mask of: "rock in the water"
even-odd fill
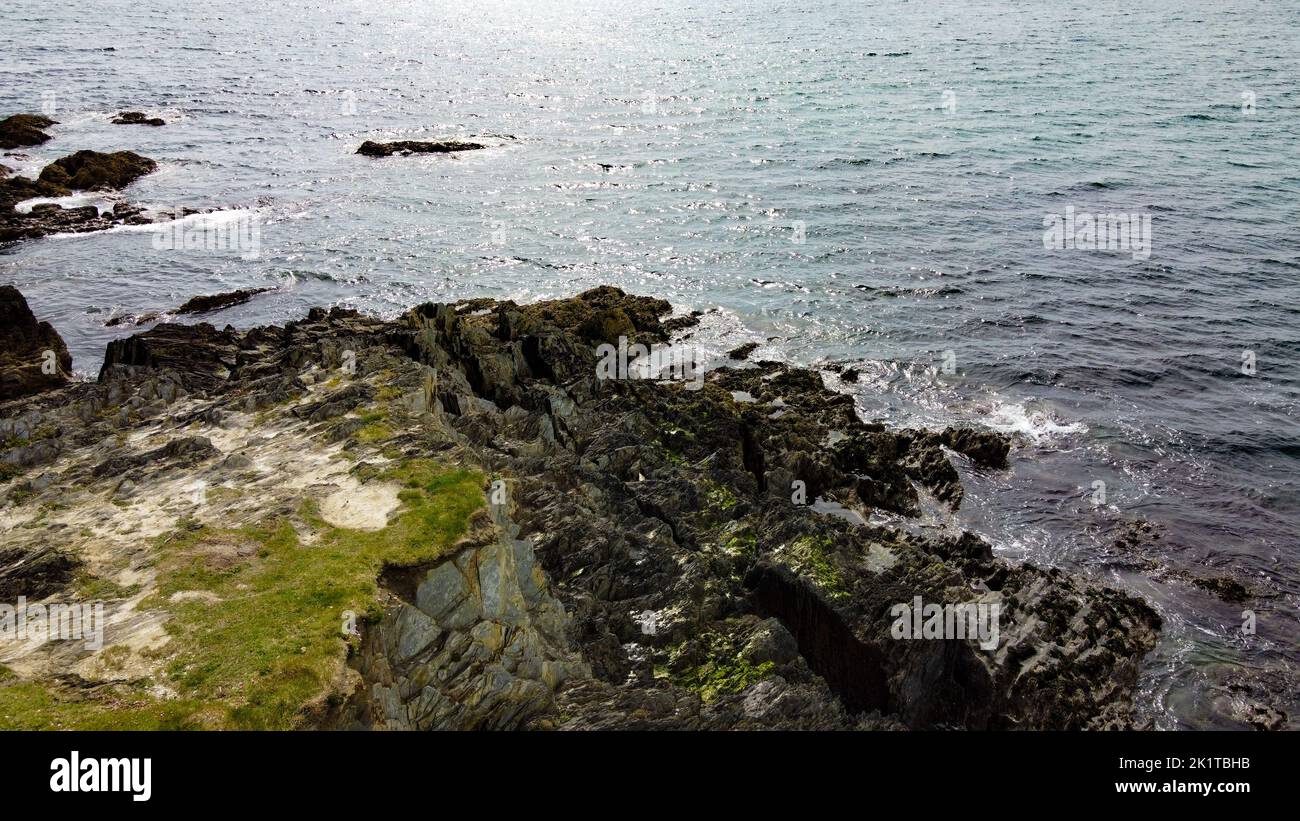
[[[41,144],[49,140],[50,136],[42,130],[57,123],[52,119],[40,115],[22,114],[15,114],[0,121],[0,148],[10,149]]]
[[[1191,579],[1194,585],[1214,595],[1223,601],[1229,603],[1242,603],[1250,599],[1250,591],[1242,584],[1234,579],[1223,577],[1204,577]]]
[[[165,120],[156,117],[151,118],[142,112],[134,111],[128,112],[120,112],[111,122],[115,124],[139,124],[153,126],[160,126],[165,125]]]
[[[995,431],[964,428],[948,427],[942,433],[940,437],[944,445],[970,458],[977,466],[989,468],[1007,468],[1010,443],[1008,437]]]
[[[101,213],[95,205],[65,208],[55,203],[45,203],[34,206],[29,213],[21,214],[11,208],[0,211],[0,244],[60,233],[85,233],[103,230],[120,225],[140,225],[152,222],[145,214],[143,209],[120,201],[110,210]],[[38,196],[64,196],[69,191],[53,186],[53,190],[26,190],[26,196],[18,196],[17,200]],[[24,188],[35,181],[16,178],[0,184],[13,182]],[[0,209],[3,209],[4,191],[0,187]]]
[[[263,293],[277,290],[271,286],[260,288],[243,289],[211,295],[204,295],[192,298],[177,308],[169,312],[147,311],[139,314],[123,313],[112,317],[104,323],[106,327],[115,327],[123,325],[141,325],[158,320],[165,315],[195,315],[213,312],[244,303]]]
[[[760,346],[755,342],[747,342],[733,349],[728,352],[728,357],[733,360],[746,360],[750,354]]]
[[[117,190],[125,187],[140,177],[152,172],[158,167],[155,161],[130,151],[106,153],[84,150],[59,159],[44,168],[38,177],[38,181],[74,190]]]
[[[18,288],[0,285],[0,401],[23,397],[61,386],[69,381],[72,360],[64,341],[48,322],[38,322]]]
[[[367,140],[357,149],[356,153],[375,157],[387,157],[396,153],[404,156],[416,153],[446,153],[482,149],[487,146],[479,143],[457,140],[433,141],[413,141],[407,140],[382,143]]]

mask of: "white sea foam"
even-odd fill
[[[48,235],[52,238],[60,238],[83,237],[95,234],[122,233],[155,233],[181,229],[197,231],[212,228],[218,228],[241,219],[249,218],[256,213],[255,209],[246,209],[240,208],[189,215],[178,219],[164,220],[138,225],[119,225],[95,232],[65,232]],[[154,212],[155,216],[166,212],[163,210]],[[146,208],[147,213],[153,209]]]
[[[77,208],[94,204],[101,213],[112,209],[115,201],[101,193],[80,192],[62,197],[39,197],[21,201],[13,206],[16,212],[24,214],[30,213],[35,205],[54,203],[63,208]]]
[[[981,419],[984,424],[1002,433],[1023,435],[1035,443],[1058,440],[1063,437],[1086,432],[1087,428],[1082,422],[1064,422],[1057,420],[1049,411],[1028,408],[1025,404],[1008,402],[998,400],[988,414]]]

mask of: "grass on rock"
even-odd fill
[[[348,651],[342,625],[349,610],[360,620],[377,610],[378,578],[384,567],[426,564],[445,554],[468,529],[470,517],[484,505],[484,477],[475,471],[443,468],[419,459],[380,473],[380,479],[402,485],[401,506],[382,531],[360,531],[333,527],[321,518],[314,503],[305,500],[296,516],[274,515],[258,523],[225,529],[187,521],[157,542],[157,590],[140,607],[165,610],[170,641],[158,651],[162,673],[159,681],[76,690],[0,677],[0,729],[180,729],[203,728],[270,729],[299,727],[307,716],[335,696]],[[160,684],[175,696],[160,699],[150,684]],[[315,538],[302,539],[304,526]]]

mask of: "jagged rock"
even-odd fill
[[[128,112],[120,112],[112,121],[113,124],[139,124],[153,126],[161,126],[165,125],[165,120],[156,117],[150,118],[142,112],[134,111]]]
[[[386,157],[396,154],[404,156],[417,153],[448,153],[486,148],[483,144],[467,141],[456,140],[434,141],[416,141],[408,140],[388,142],[384,143],[366,140],[355,153],[375,157]]]
[[[19,213],[14,206],[28,199],[65,197],[75,190],[117,190],[157,168],[154,161],[128,151],[107,154],[91,151],[81,151],[60,159],[45,167],[35,181],[25,177],[8,177],[0,181],[0,244],[35,238],[55,233],[82,233],[101,230],[122,224],[137,225],[151,222],[141,207],[119,202],[110,210],[102,213],[93,205],[65,209],[55,203],[38,203],[27,213]]]
[[[237,361],[239,336],[231,329],[219,331],[210,324],[183,325],[163,323],[142,334],[111,341],[108,345],[99,378],[102,383],[116,372],[126,369],[166,370],[177,374],[184,384],[210,388],[228,378]]]
[[[992,431],[969,428],[960,428],[948,427],[938,437],[940,443],[970,458],[977,466],[989,468],[1005,468],[1010,447],[1010,441],[1005,435]]]
[[[106,153],[84,150],[61,158],[42,169],[37,181],[74,190],[117,190],[125,187],[140,177],[152,172],[158,167],[155,161],[129,151]]]
[[[52,389],[68,382],[72,365],[71,356],[62,338],[48,322],[38,322],[21,293],[14,286],[0,286],[0,401],[17,398]]]
[[[42,130],[58,123],[52,119],[40,115],[16,114],[0,120],[0,148],[7,149],[43,144],[51,138]]]
[[[32,496],[29,506],[73,488],[100,502],[131,481],[131,496],[98,508],[111,518],[154,503],[163,486],[177,505],[216,517],[185,480],[227,480],[237,471],[243,516],[263,517],[273,510],[306,529],[299,510],[323,480],[360,482],[394,460],[439,458],[503,480],[488,490],[492,517],[434,562],[384,571],[374,620],[362,628],[336,689],[304,722],[328,727],[515,728],[851,729],[888,727],[1089,728],[1130,726],[1138,665],[1155,643],[1161,620],[1142,601],[1050,569],[1003,563],[980,538],[850,521],[812,504],[820,497],[852,510],[916,511],[918,486],[952,502],[961,490],[947,450],[960,450],[984,466],[1007,454],[998,441],[972,432],[893,431],[858,417],[853,398],[827,390],[819,372],[771,362],[714,370],[695,391],[680,383],[597,378],[597,348],[614,330],[639,342],[667,341],[668,303],[600,287],[571,298],[525,305],[487,300],[421,305],[390,321],[316,308],[303,321],[246,331],[170,323],[110,344],[98,384],[74,384],[6,411],[16,430],[50,429],[58,454],[57,482],[38,491],[31,483],[0,485],[0,505]],[[999,606],[999,636],[986,648],[978,636],[909,640],[895,635],[893,610],[919,597],[928,603]],[[254,562],[258,554],[226,545],[223,552]],[[804,482],[806,504],[791,492]]]

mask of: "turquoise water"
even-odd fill
[[[972,476],[961,524],[988,537],[1007,558],[1058,565],[1143,594],[1166,616],[1166,637],[1143,671],[1140,706],[1157,727],[1237,727],[1252,702],[1299,715],[1300,497],[1300,307],[1300,170],[1300,10],[1288,2],[834,2],[557,2],[223,3],[204,10],[146,1],[66,5],[8,0],[0,33],[0,114],[53,108],[53,141],[2,163],[25,172],[76,149],[134,149],[162,163],[124,196],[145,205],[246,209],[261,221],[261,254],[156,250],[150,233],[127,231],[39,240],[0,250],[0,281],[13,281],[68,340],[78,369],[95,374],[106,342],[130,331],[102,326],[112,312],[168,309],[196,294],[275,283],[282,291],[211,317],[243,327],[299,317],[308,306],[340,304],[391,314],[417,302],[479,296],[533,300],[607,283],[667,298],[683,309],[716,307],[695,340],[717,352],[751,339],[765,343],[757,355],[806,363],[851,362],[863,375],[850,389],[866,415],[900,424],[985,423],[1019,435],[1012,471]],[[1043,248],[1044,216],[1066,211],[1149,215],[1151,254]],[[493,147],[466,154],[373,160],[352,153],[364,139],[474,137]],[[1162,573],[1134,573],[1108,549],[1119,527],[1138,517],[1158,524]],[[1219,602],[1186,579],[1229,574],[1258,593],[1246,606]],[[108,124],[118,109],[140,109],[169,121],[162,129]],[[1258,612],[1258,634],[1240,634],[1244,606]],[[1255,374],[1242,374],[1242,352],[1254,354]],[[1105,482],[1106,503],[1092,503],[1096,481]]]

